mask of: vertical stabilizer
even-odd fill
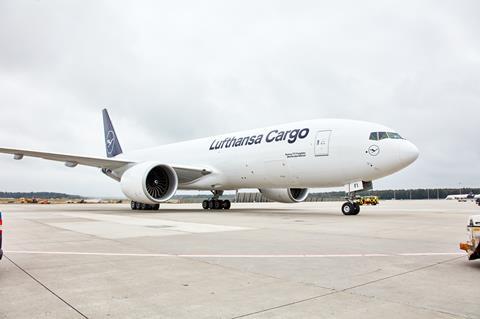
[[[103,109],[102,113],[103,115],[104,132],[105,140],[106,153],[107,157],[111,158],[123,153],[122,149],[109,116],[107,109]]]

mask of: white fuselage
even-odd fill
[[[151,161],[173,165],[209,168],[212,173],[188,183],[179,183],[179,189],[218,190],[230,190],[244,188],[279,188],[296,187],[301,188],[342,186],[357,181],[371,181],[391,174],[411,164],[418,156],[418,149],[410,142],[404,139],[393,139],[369,140],[371,132],[394,132],[394,130],[378,124],[360,121],[333,119],[321,119],[292,123],[198,139],[122,154],[115,158],[126,158],[140,162]]]

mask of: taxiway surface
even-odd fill
[[[466,239],[466,223],[469,215],[480,214],[480,208],[471,202],[461,203],[454,201],[385,201],[376,207],[363,207],[359,216],[342,216],[339,203],[307,203],[288,205],[271,203],[233,204],[230,211],[205,212],[196,204],[164,204],[158,212],[132,212],[127,205],[0,205],[4,223],[4,258],[0,263],[0,318],[312,318],[480,318],[480,262],[470,262],[458,248],[458,243]]]

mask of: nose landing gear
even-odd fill
[[[349,192],[345,198],[347,201],[342,206],[342,213],[345,215],[358,215],[360,211],[360,206],[355,200],[355,192]]]
[[[220,200],[219,197],[224,194],[222,190],[218,191],[219,190],[212,190],[213,197],[209,200],[204,200],[202,203],[202,208],[205,210],[211,209],[212,210],[219,210],[223,209],[228,210],[231,206],[231,202],[228,200]]]
[[[342,206],[342,213],[345,215],[355,215],[359,214],[360,210],[360,208],[359,204],[354,202],[348,201],[349,202],[345,202]]]
[[[356,195],[360,191],[365,191],[373,189],[373,185],[372,181],[356,181],[358,182],[353,182],[345,185],[346,189],[346,198],[345,196],[346,202],[342,206],[342,213],[345,215],[358,215],[360,211],[360,204],[361,204]]]

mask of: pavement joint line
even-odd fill
[[[464,256],[467,254],[463,252],[432,252],[402,253],[380,254],[376,253],[356,254],[178,254],[156,253],[121,253],[99,252],[80,252],[58,251],[26,251],[8,250],[4,253],[17,254],[32,254],[55,255],[82,255],[105,256],[145,257],[173,257],[196,258],[330,258],[381,257],[405,257],[428,256]]]
[[[286,307],[316,299],[324,297],[335,294],[336,294],[340,291],[333,291],[328,293],[311,297],[300,300],[295,301],[285,304],[280,305],[273,307],[268,308],[245,314],[233,317],[230,319],[235,319],[247,317],[261,313],[281,308]]]
[[[310,297],[305,299],[292,302],[265,309],[259,310],[255,312],[245,314],[233,317],[231,318],[234,319],[243,318],[273,310],[291,306],[297,304],[321,298],[328,296],[346,292],[353,293],[349,290],[351,290],[368,285],[382,281],[401,276],[418,271],[433,267],[458,259],[463,257],[456,257],[452,258],[438,262],[424,266],[407,271],[385,277],[370,281],[365,283],[342,289],[335,289],[331,292],[326,294]]]
[[[458,257],[451,258],[420,267],[406,271],[396,274],[381,278],[374,280],[361,284],[346,288],[340,291],[344,292],[374,283],[404,275],[415,272],[419,271],[433,267],[461,258],[462,258],[462,256],[458,256]]]
[[[275,280],[286,281],[296,284],[304,285],[305,286],[321,288],[326,290],[335,291],[334,289],[316,284],[312,283],[308,283],[300,281],[294,281],[272,275],[267,274],[259,272],[253,271],[250,269],[241,269],[230,266],[227,266],[223,264],[198,258],[187,258],[187,260],[194,260],[197,262],[220,268],[238,272],[252,274],[256,276],[273,279]]]
[[[361,296],[375,299],[385,301],[390,303],[394,303],[400,305],[409,307],[438,313],[443,314],[454,317],[469,319],[469,317],[461,314],[452,313],[442,310],[431,308],[424,306],[411,304],[409,303],[399,302],[396,300],[391,300],[387,298],[385,298],[363,294],[356,292],[350,291],[346,291],[344,292],[355,296]]]
[[[54,296],[73,310],[81,316],[86,319],[90,319],[67,301],[61,297],[59,295],[49,288],[43,283],[18,264],[11,259],[11,258],[4,254],[4,257],[8,260],[16,267],[41,286],[49,292]]]

